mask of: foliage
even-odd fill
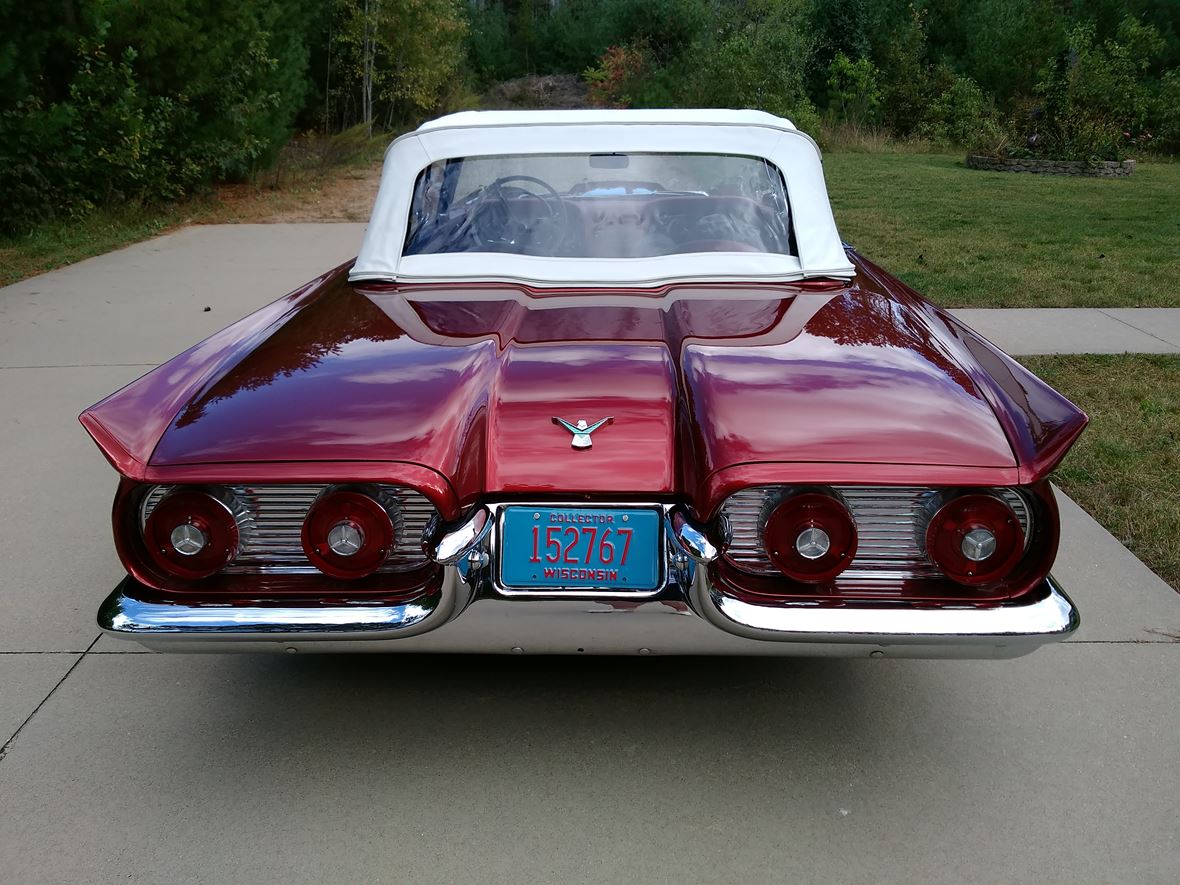
[[[881,94],[878,82],[878,71],[868,58],[859,58],[855,62],[842,52],[838,52],[828,68],[827,91],[830,109],[842,119],[855,125],[878,123],[881,103]]]
[[[370,133],[375,119],[389,129],[419,118],[439,107],[457,76],[462,61],[467,25],[456,0],[336,0],[338,24],[335,34],[337,52],[338,106],[342,108],[341,123],[364,122]]]
[[[1002,128],[995,107],[975,81],[968,77],[955,74],[947,67],[939,66],[932,79],[935,84],[934,96],[917,131],[919,135],[941,145],[988,149],[1002,139]]]
[[[1156,103],[1156,116],[1158,123],[1158,141],[1162,149],[1173,152],[1180,152],[1180,69],[1174,69],[1164,74]]]
[[[0,230],[11,233],[55,214],[77,217],[101,203],[175,198],[192,179],[196,170],[189,164],[176,169],[164,149],[174,121],[174,106],[168,99],[144,97],[133,76],[134,50],[127,49],[115,60],[96,39],[82,38],[77,47],[77,72],[69,86],[67,100],[46,107],[33,97],[3,112],[3,126],[0,130],[0,192],[8,196],[7,208],[0,220]]]
[[[499,2],[468,3],[469,36],[468,61],[477,82],[483,85],[528,74],[575,73],[594,67],[609,48],[643,43],[660,66],[677,56],[710,24],[713,4],[708,0],[564,0],[556,4],[526,0],[503,0]]]
[[[198,167],[200,182],[245,178],[271,162],[292,132],[292,121],[307,92],[308,33],[316,0],[237,0],[231,3],[206,0],[154,0],[149,5],[132,0],[88,0],[105,18],[110,27],[106,40],[112,55],[120,56],[125,48],[135,48],[134,77],[145,95],[169,99],[174,105],[173,129],[167,145],[174,166],[188,160]]]
[[[306,27],[314,0],[240,0],[234,3],[211,3],[206,0],[156,0],[149,7],[134,0],[66,0],[48,14],[12,5],[11,29],[0,34],[0,81],[15,91],[0,93],[0,204],[5,206],[0,229],[17,232],[46,217],[82,215],[96,205],[173,199],[189,194],[212,181],[245,177],[270,162],[291,133],[291,122],[303,99],[307,62]]]
[[[650,74],[651,62],[646,43],[608,48],[596,65],[585,71],[583,76],[589,86],[589,99],[595,106],[603,107],[626,108],[632,106],[636,94]]]
[[[718,14],[711,28],[703,29],[677,51],[666,45],[657,52],[646,39],[610,51],[586,72],[586,78],[605,102],[641,106],[758,108],[790,118],[804,129],[815,129],[819,119],[806,91],[805,76],[812,49],[811,37],[806,33],[806,8],[801,0],[747,0]]]
[[[1066,22],[1061,3],[1056,0],[976,0],[969,4],[963,18],[964,29],[969,36],[961,60],[962,72],[974,80],[984,93],[1007,100],[1012,97],[1030,94],[1037,81],[1040,68],[1063,42]]]
[[[1068,160],[1094,161],[1123,159],[1132,143],[1145,129],[1152,106],[1152,94],[1145,75],[1154,57],[1162,51],[1164,43],[1155,29],[1128,17],[1123,20],[1115,37],[1098,44],[1091,24],[1078,24],[1068,32],[1066,47],[1046,65],[1035,90],[1041,100],[1025,120],[1016,120],[1031,132],[1025,142],[1030,152]]]
[[[960,146],[980,145],[1089,160],[1180,148],[1180,31],[1175,0],[561,0],[65,0],[43,3],[0,1],[0,231],[21,231],[46,218],[75,218],[99,206],[186,198],[216,182],[249,180],[273,165],[296,127],[333,132],[365,122],[365,131],[402,129],[443,110],[475,104],[474,88],[496,94],[496,83],[526,75],[586,76],[597,102],[613,105],[758,107],[793,118],[803,129],[816,130],[818,106],[832,130]],[[578,103],[578,90],[564,89],[535,101]]]
[[[912,134],[924,120],[931,97],[931,68],[926,59],[926,36],[924,11],[915,5],[910,4],[893,20],[889,35],[876,49],[877,64],[885,74],[882,91],[883,114],[885,122],[892,131],[902,136]]]

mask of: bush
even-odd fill
[[[168,157],[165,148],[174,116],[171,101],[144,97],[133,75],[134,50],[126,49],[118,60],[111,59],[102,43],[86,37],[77,44],[77,73],[69,87],[67,100],[47,107],[31,98],[4,112],[0,129],[0,191],[7,201],[0,225],[6,234],[23,232],[36,223],[56,215],[79,216],[101,203],[152,201],[178,197],[200,174],[190,162],[178,168]]]
[[[468,4],[467,11],[466,59],[477,85],[483,86],[517,77],[522,73],[516,51],[511,42],[509,17],[501,4],[487,5]]]
[[[1146,74],[1153,57],[1163,50],[1163,42],[1155,30],[1129,17],[1124,19],[1115,38],[1097,45],[1092,24],[1075,25],[1068,34],[1066,48],[1046,64],[1036,90],[1041,102],[1028,116],[1014,120],[1018,145],[1021,130],[1028,133],[1024,140],[1028,152],[1060,159],[1090,162],[1123,159],[1142,134],[1152,106],[1152,94]]]
[[[827,89],[829,109],[843,120],[857,126],[878,123],[880,118],[881,94],[878,82],[878,71],[868,58],[861,58],[854,62],[839,51],[828,68]]]
[[[881,72],[883,120],[896,135],[906,136],[914,133],[925,119],[931,98],[931,69],[926,60],[926,31],[923,11],[909,3],[895,21],[877,51],[877,64]]]
[[[650,55],[645,44],[639,44],[609,48],[594,66],[586,70],[583,76],[589,87],[589,101],[596,106],[611,108],[627,108],[633,105],[636,95],[641,94],[651,73]]]
[[[709,107],[756,108],[792,119],[803,130],[816,131],[819,117],[805,90],[805,75],[812,51],[812,41],[807,31],[804,0],[751,0],[743,5],[728,7],[711,28],[702,27],[694,39],[670,57],[665,47],[663,57],[648,44],[642,44],[648,66],[636,65],[625,78],[634,104],[647,107]]]
[[[1180,152],[1180,69],[1173,69],[1164,75],[1157,100],[1155,115],[1157,122],[1156,142],[1160,149],[1172,152]]]
[[[5,209],[0,225],[10,233],[52,216],[78,216],[99,203],[173,200],[213,181],[246,177],[270,163],[288,138],[307,87],[308,42],[315,0],[238,0],[234,3],[210,3],[205,0],[156,0],[151,4],[97,0],[74,0],[54,12],[42,14],[37,3],[12,8],[7,31],[0,34],[0,81],[12,90],[0,95],[0,200]]]
[[[929,106],[925,120],[918,128],[919,135],[941,145],[977,149],[991,148],[1003,135],[997,112],[992,102],[971,78],[955,74],[943,67],[935,74],[936,96]]]

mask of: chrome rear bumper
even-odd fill
[[[655,599],[507,598],[497,592],[487,564],[490,521],[486,513],[444,534],[434,548],[442,578],[412,601],[396,605],[294,606],[250,606],[150,601],[151,591],[127,577],[99,609],[98,624],[109,635],[131,639],[158,651],[366,651],[468,653],[768,655],[853,657],[984,658],[1015,657],[1071,635],[1080,624],[1077,609],[1051,576],[1020,600],[985,608],[911,608],[891,604],[834,606],[807,604],[754,605],[725,594],[709,579],[709,563],[718,553],[680,514],[668,512],[670,552],[667,587]]]

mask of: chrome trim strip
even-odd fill
[[[984,610],[938,612],[894,611],[889,634],[864,632],[883,609],[835,609],[788,612],[792,631],[755,638],[715,626],[711,619],[701,618],[686,602],[477,598],[463,613],[450,617],[407,618],[399,628],[393,607],[353,607],[333,609],[327,620],[304,614],[299,623],[280,621],[291,609],[268,610],[275,619],[253,626],[234,620],[231,629],[215,627],[217,617],[225,617],[224,606],[201,613],[180,605],[167,622],[160,621],[158,608],[136,603],[128,594],[139,586],[127,579],[103,609],[122,612],[122,621],[99,621],[108,634],[136,640],[152,650],[176,652],[355,652],[656,655],[727,655],[986,659],[1018,657],[1048,642],[1064,639],[1078,626],[1077,611],[1053,579],[1047,579],[1031,602]],[[156,619],[131,629],[133,617]],[[928,614],[951,614],[952,619],[928,619]]]
[[[837,580],[838,584],[886,583],[909,579],[939,579],[943,575],[924,550],[925,529],[942,488],[921,486],[870,486],[838,485],[832,487],[848,506],[858,528],[859,542],[855,558]],[[744,488],[730,495],[722,504],[720,511],[729,528],[724,554],[735,567],[747,574],[777,576],[779,572],[770,561],[763,544],[762,525],[777,499],[788,486],[762,486]],[[1026,548],[1034,531],[1032,508],[1020,491],[1009,486],[990,489],[1014,510],[1025,534]]]
[[[124,580],[103,604],[98,613],[98,626],[110,636],[135,639],[166,636],[193,639],[214,638],[218,640],[260,639],[277,640],[289,639],[312,640],[339,638],[352,639],[389,639],[414,635],[434,629],[454,616],[470,600],[471,590],[457,569],[447,568],[439,588],[425,590],[421,596],[405,603],[368,605],[360,604],[327,606],[198,604],[146,601],[136,594],[145,589],[130,577]]]
[[[1080,627],[1080,614],[1053,577],[1047,577],[1031,597],[989,607],[933,608],[906,608],[887,605],[832,607],[806,603],[769,606],[754,605],[726,595],[712,586],[701,570],[692,588],[694,609],[720,629],[753,639],[781,642],[817,642],[895,644],[977,644],[988,645],[1034,641],[1038,644],[1066,638]]]
[[[710,541],[703,531],[692,524],[686,514],[682,510],[676,509],[669,515],[672,528],[672,535],[686,553],[699,563],[708,564],[719,558],[720,552]]]
[[[489,509],[481,506],[457,526],[448,530],[436,517],[427,526],[424,532],[423,546],[427,555],[432,561],[444,565],[452,565],[481,544],[492,529],[493,522]]]
[[[333,485],[326,483],[264,483],[260,484],[232,484],[223,486],[241,505],[243,512],[239,521],[242,539],[238,556],[224,571],[233,575],[321,575],[319,571],[307,558],[302,546],[301,533],[305,516],[317,497]],[[374,483],[388,504],[394,505],[395,544],[388,558],[377,571],[383,574],[415,570],[427,564],[420,545],[423,530],[437,511],[425,496],[410,487]],[[139,504],[139,519],[141,531],[149,515],[164,497],[174,489],[189,487],[181,485],[154,485],[147,490]]]
[[[489,555],[493,507],[478,511],[439,539],[433,550],[450,554],[454,564],[441,566],[442,581],[424,587],[417,599],[397,605],[269,606],[146,601],[147,589],[127,577],[99,609],[98,624],[109,635],[137,640],[153,649],[176,651],[345,651],[522,652],[616,654],[728,654],[982,658],[1016,656],[1071,635],[1079,626],[1078,610],[1050,576],[1030,596],[989,607],[909,608],[887,603],[832,606],[809,603],[749,604],[726,594],[712,584],[702,530],[672,506],[666,510],[668,550],[667,582],[659,598],[624,599],[570,594],[509,598],[495,585]]]

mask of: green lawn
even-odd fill
[[[1053,477],[1056,483],[1176,590],[1180,590],[1180,357],[1145,355],[1028,356],[1020,361],[1091,414],[1092,422]]]
[[[861,252],[937,303],[950,307],[1180,307],[1180,163],[1142,163],[1128,179],[1109,179],[985,172],[966,169],[962,155],[843,152],[825,156],[825,174],[841,235]]]
[[[0,238],[0,286],[8,285],[25,278],[154,236],[177,224],[185,223],[187,213],[196,207],[130,208],[99,211],[81,220],[52,222],[39,227],[29,234],[17,237]]]

